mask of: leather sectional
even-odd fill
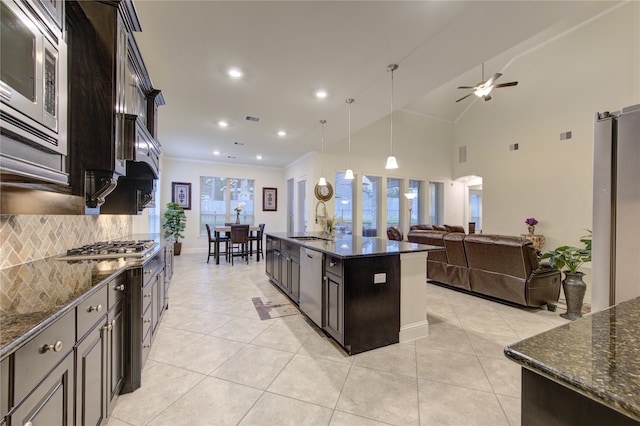
[[[450,232],[446,230],[422,229],[417,226],[412,228],[407,235],[407,241],[444,247],[444,251],[430,253],[427,259],[427,279],[468,291],[488,296],[524,306],[535,307],[547,306],[550,310],[554,310],[560,294],[561,274],[559,269],[550,267],[546,264],[539,264],[536,254],[531,242],[520,237],[484,234],[467,235],[461,232]]]

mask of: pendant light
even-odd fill
[[[353,180],[354,178],[353,170],[351,168],[351,105],[354,101],[354,99],[350,98],[345,101],[348,103],[348,112],[349,110],[348,117],[348,169],[346,170],[344,180]]]
[[[398,68],[398,64],[391,64],[387,66],[387,71],[391,72],[391,85],[390,120],[390,154],[387,159],[385,169],[397,169],[398,167],[396,158],[393,154],[393,106],[394,84],[393,76],[394,71]]]
[[[322,145],[322,157],[321,176],[318,183],[319,186],[326,186],[327,184],[326,180],[324,176],[324,125],[326,124],[326,120],[320,120],[320,122],[322,126],[322,136],[321,141]]]

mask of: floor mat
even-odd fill
[[[300,312],[294,304],[290,303],[274,303],[266,298],[256,297],[251,299],[261,320],[264,320],[300,314]]]

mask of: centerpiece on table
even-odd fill
[[[528,225],[528,231],[530,236],[533,236],[535,231],[535,227],[539,222],[533,217],[529,217],[531,218],[526,218],[525,223],[526,224]]]
[[[237,212],[236,224],[240,224],[240,213],[243,209],[245,205],[245,203],[241,202],[239,203],[237,203],[235,207],[232,209]]]
[[[335,230],[336,232],[336,226],[342,223],[342,219],[334,217],[325,217],[322,221],[326,238],[334,242],[336,237]]]
[[[588,234],[580,239],[585,248],[564,245],[542,255],[541,259],[549,258],[549,264],[560,269],[564,268],[565,278],[562,282],[563,289],[567,305],[567,312],[560,315],[564,318],[574,320],[582,317],[582,308],[584,297],[586,290],[586,284],[583,280],[584,273],[577,270],[585,263],[591,261],[592,232],[588,230]]]

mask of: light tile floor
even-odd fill
[[[107,426],[138,425],[445,425],[520,425],[520,368],[503,356],[503,346],[567,322],[556,312],[512,307],[427,283],[429,336],[416,341],[394,345],[349,357],[301,314],[261,321],[252,303],[252,297],[265,297],[275,301],[288,301],[265,277],[264,262],[207,264],[204,254],[183,254],[175,259],[175,272],[170,289],[170,306],[163,319],[143,372],[142,387],[131,394],[121,395]]]

